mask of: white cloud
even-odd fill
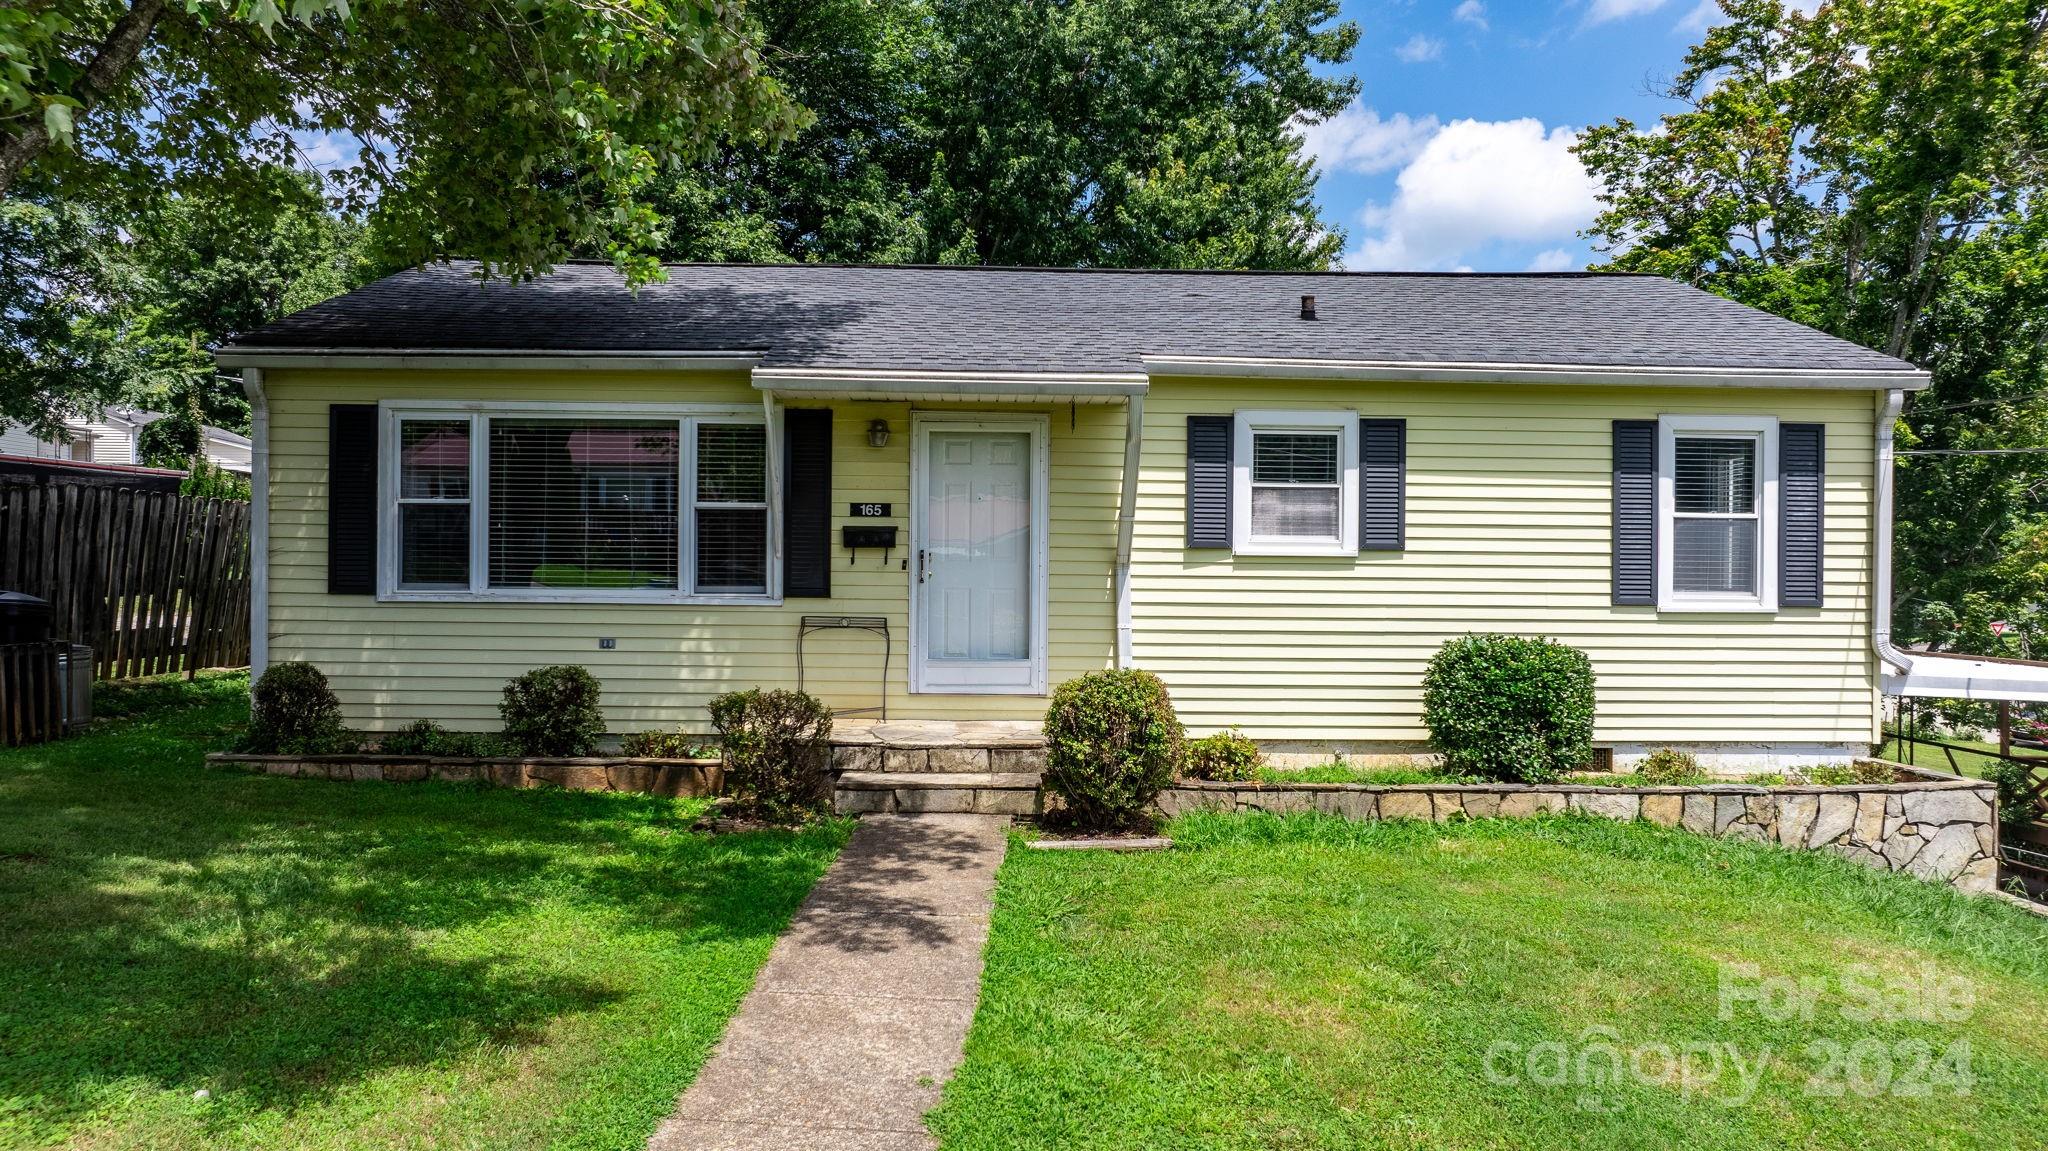
[[[1591,0],[1583,22],[1589,26],[1640,15],[1655,10],[1664,4],[1666,0]]]
[[[1556,272],[1574,270],[1578,262],[1570,252],[1561,248],[1552,248],[1538,253],[1529,264],[1527,270],[1533,272]]]
[[[1723,13],[1716,0],[1700,0],[1697,4],[1685,15],[1675,27],[1674,31],[1687,35],[1701,35],[1723,19]]]
[[[1370,232],[1343,261],[1351,269],[1433,269],[1453,266],[1462,258],[1495,242],[1538,243],[1569,239],[1593,220],[1598,208],[1595,186],[1570,148],[1577,138],[1574,130],[1563,126],[1548,130],[1535,118],[1493,122],[1459,119],[1436,132],[1399,174],[1392,203],[1368,206],[1359,219]]]
[[[1395,49],[1395,55],[1404,62],[1411,63],[1425,62],[1437,59],[1441,56],[1444,46],[1443,41],[1423,35],[1417,34]]]
[[[1320,123],[1296,125],[1307,152],[1316,158],[1318,167],[1326,171],[1339,170],[1368,174],[1398,167],[1412,160],[1440,127],[1436,117],[1412,118],[1401,112],[1383,120],[1374,109],[1354,103],[1332,118]]]
[[[1489,27],[1485,7],[1481,0],[1463,0],[1453,12],[1454,20],[1472,25],[1482,32],[1487,31]]]

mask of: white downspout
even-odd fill
[[[268,664],[268,607],[269,465],[268,450],[269,416],[263,382],[263,368],[244,368],[242,372],[243,387],[251,405],[251,501],[249,542],[250,556],[250,673],[252,680],[262,675]]]
[[[1135,666],[1132,651],[1133,630],[1132,613],[1131,563],[1143,433],[1143,395],[1131,395],[1126,398],[1126,442],[1117,531],[1114,578],[1116,605],[1116,667],[1129,668]]]
[[[1893,502],[1895,458],[1894,429],[1905,399],[1904,390],[1889,390],[1879,408],[1875,429],[1876,448],[1873,541],[1873,602],[1871,606],[1871,646],[1882,665],[1887,664],[1909,674],[1913,665],[1912,658],[1891,644]]]

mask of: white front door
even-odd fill
[[[1046,420],[946,419],[933,416],[914,419],[912,639],[912,691],[1035,694],[1044,692],[1045,585],[1044,466]]]

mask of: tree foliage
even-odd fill
[[[762,69],[736,0],[436,0],[293,0],[287,13],[273,0],[44,0],[0,16],[0,195],[33,166],[75,199],[111,200],[202,188],[249,193],[252,207],[262,204],[264,168],[297,160],[299,133],[345,133],[363,144],[355,159],[330,171],[331,185],[347,208],[376,216],[380,236],[402,264],[463,252],[516,276],[578,250],[603,251],[640,279],[653,275],[658,222],[641,195],[656,174],[697,162],[719,138],[783,138],[802,123],[801,113]]]
[[[1578,153],[1602,188],[1603,210],[1590,232],[1610,255],[1608,268],[1670,276],[1910,360],[1931,372],[1932,386],[1909,401],[1901,427],[1902,447],[1943,451],[2048,447],[2048,236],[2032,210],[2048,183],[2048,76],[2042,40],[2048,9],[2043,0],[1831,0],[1809,17],[1774,0],[1720,0],[1723,21],[1690,51],[1667,93],[1685,106],[1646,132],[1625,118],[1587,132]],[[1907,638],[1986,652],[2039,651],[2048,599],[2048,455],[1915,455],[1900,467],[1897,510],[1899,626]]]
[[[1073,0],[763,0],[748,9],[770,67],[817,119],[778,151],[744,143],[723,149],[708,165],[667,182],[657,204],[671,226],[667,252],[684,259],[887,261],[1119,266],[1321,268],[1341,251],[1343,233],[1322,219],[1312,198],[1316,175],[1291,125],[1336,114],[1357,93],[1356,80],[1319,70],[1348,60],[1359,33],[1330,0],[1290,0],[1251,6],[1235,0]]]

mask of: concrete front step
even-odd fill
[[[1045,751],[1043,746],[927,746],[919,747],[883,744],[835,744],[832,749],[832,769],[840,773],[1037,773],[1044,769]]]
[[[969,813],[1028,816],[1041,813],[1038,772],[876,772],[854,771],[841,774],[835,784],[834,800],[836,811],[847,814],[890,813]]]

